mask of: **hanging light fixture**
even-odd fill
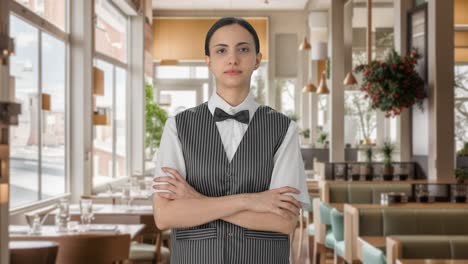
[[[322,74],[321,78],[317,92],[317,94],[329,94],[330,92],[327,85],[326,80],[326,72],[325,70]]]
[[[343,84],[347,86],[352,86],[357,84],[357,80],[356,79],[351,70],[346,76],[344,80]]]
[[[317,90],[317,88],[310,80],[309,83],[306,84],[303,88],[302,92],[316,92]]]
[[[310,50],[311,48],[311,46],[307,39],[307,37],[304,37],[304,39],[302,43],[300,44],[299,49],[300,50]]]
[[[367,0],[367,55],[368,65],[370,65],[372,58],[372,0]],[[357,84],[356,78],[354,76],[351,70],[346,76],[343,83],[348,86],[352,86]]]

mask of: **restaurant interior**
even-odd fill
[[[468,0],[74,0],[1,0],[0,5],[0,240],[0,263],[171,263],[171,229],[161,230],[155,224],[152,201],[155,160],[166,120],[187,109],[206,102],[216,90],[215,79],[205,62],[204,44],[206,32],[217,19],[227,16],[242,17],[252,24],[258,34],[262,61],[251,77],[250,91],[259,105],[266,105],[287,116],[297,124],[310,204],[301,209],[295,229],[289,235],[291,264],[347,263],[383,264],[468,263]]]

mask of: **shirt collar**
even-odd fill
[[[232,115],[240,111],[247,110],[249,111],[249,121],[251,121],[255,112],[259,106],[251,92],[250,91],[248,95],[243,102],[236,106],[232,106],[228,103],[220,96],[214,91],[208,102],[208,107],[211,113],[214,114],[215,108],[219,108],[227,113]]]

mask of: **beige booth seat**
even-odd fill
[[[395,236],[387,237],[387,263],[390,264],[396,263],[396,259],[464,259],[468,263],[468,235],[442,236],[412,235],[410,236]]]

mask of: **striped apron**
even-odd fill
[[[255,113],[231,162],[228,159],[216,125],[206,103],[179,113],[175,118],[179,138],[184,156],[187,173],[186,181],[201,194],[211,197],[218,197],[236,194],[261,192],[269,189],[274,163],[274,155],[284,139],[290,123],[290,119],[266,106],[260,106]],[[221,220],[217,220],[199,226],[173,229],[171,237],[171,264],[280,264],[289,263],[289,239],[288,235],[275,232],[250,230]]]

